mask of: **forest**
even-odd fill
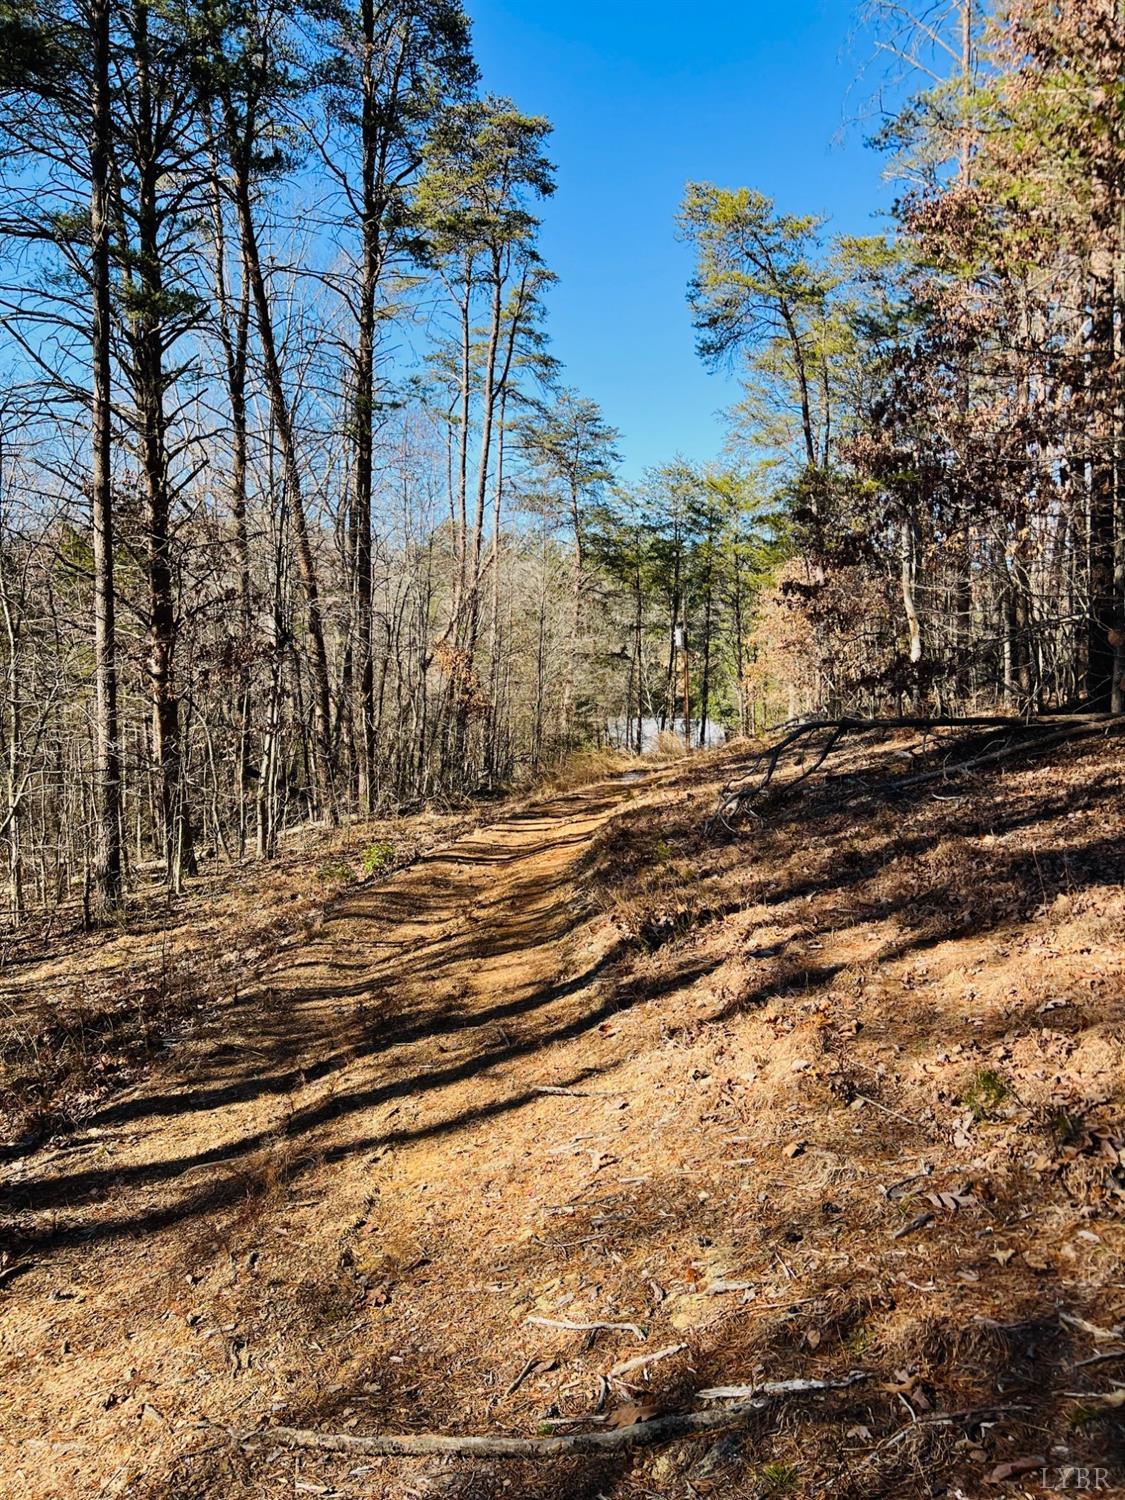
[[[918,14],[878,3],[865,19],[889,68],[876,139],[899,186],[893,224],[871,237],[837,236],[817,215],[784,212],[754,186],[687,185],[677,225],[697,259],[689,294],[702,359],[738,372],[727,452],[709,467],[670,456],[638,485],[619,484],[613,415],[570,386],[550,347],[551,270],[538,252],[539,210],[556,188],[549,121],[489,92],[473,60],[469,18],[455,2],[7,4],[3,9],[2,334],[6,375],[0,441],[5,809],[9,920],[75,900],[109,911],[138,878],[180,884],[208,856],[270,855],[293,822],[334,821],[510,785],[586,745],[642,746],[645,730],[684,733],[698,744],[809,713],[963,712],[1125,707],[1122,16],[1115,0],[1019,0],[990,11],[969,0]]]
[[[927,1500],[1125,1491],[1125,6],[1107,0],[721,0],[690,15],[657,0],[0,0],[0,1496],[32,1500]],[[827,78],[858,141],[818,168]]]

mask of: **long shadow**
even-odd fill
[[[353,1015],[327,1032],[304,1023],[304,1013],[318,1004],[367,997],[375,1004],[381,991],[471,961],[487,960],[548,946],[575,926],[574,903],[561,898],[543,908],[542,898],[570,883],[569,867],[551,881],[536,877],[510,886],[496,905],[505,911],[500,936],[490,936],[486,926],[470,929],[459,939],[444,935],[402,957],[381,959],[379,966],[347,965],[317,956],[285,967],[287,982],[303,967],[358,974],[357,979],[287,990],[285,998],[286,1027],[270,1048],[264,1036],[253,1050],[268,1066],[214,1086],[199,1086],[199,1072],[183,1089],[118,1101],[98,1111],[89,1122],[95,1126],[118,1125],[155,1115],[193,1113],[266,1096],[281,1096],[308,1082],[317,1082],[359,1060],[396,1046],[501,1022],[566,997],[590,981],[592,974],[470,1014],[425,1012],[403,1026],[400,1016],[370,1032],[365,1017]],[[325,940],[331,944],[331,926],[337,921],[363,921],[376,930],[393,931],[396,921],[418,922],[428,909],[442,910],[447,921],[449,898],[463,894],[455,882],[447,882],[420,900],[418,891],[381,887],[373,905],[370,893],[344,896],[333,908]],[[351,1031],[355,1038],[308,1063],[297,1061],[277,1072],[278,1064],[309,1055],[311,1042],[319,1034],[328,1045],[343,1032]],[[515,852],[512,859],[582,844],[585,835],[555,838]],[[436,854],[425,860],[439,866],[449,860],[448,854]],[[522,916],[513,916],[508,908],[524,909],[533,901],[540,903]],[[226,1046],[222,1042],[212,1052],[212,1067]],[[599,970],[614,959],[609,954]]]
[[[98,1124],[119,1124],[159,1114],[182,1114],[208,1110],[261,1097],[288,1093],[301,1084],[318,1080],[357,1061],[368,1059],[393,1047],[474,1030],[542,1010],[586,988],[617,961],[626,945],[620,941],[583,973],[517,999],[503,1001],[483,1010],[440,1016],[425,1014],[413,1024],[381,1027],[367,1041],[307,1067],[296,1067],[283,1074],[239,1080],[215,1089],[192,1089],[191,1093],[148,1096],[119,1103],[104,1110],[96,1117]],[[339,995],[340,991],[329,986],[322,991],[301,991],[294,1003]]]
[[[104,1189],[152,1185],[210,1165],[226,1167],[277,1140],[301,1137],[329,1121],[405,1097],[418,1099],[428,1092],[475,1077],[493,1067],[531,1055],[594,1030],[606,1020],[652,998],[646,993],[623,994],[611,992],[597,1007],[545,1032],[503,1045],[443,1069],[418,1074],[338,1095],[288,1118],[280,1128],[263,1131],[189,1157],[134,1167],[72,1173],[30,1186],[22,1202],[11,1202],[14,1212],[39,1212],[91,1201]],[[20,1234],[21,1254],[43,1254],[70,1244],[85,1244],[166,1228],[226,1206],[249,1190],[246,1176],[214,1182],[178,1202],[138,1214],[105,1219],[80,1227],[59,1227],[43,1234]],[[293,1165],[294,1177],[320,1162],[339,1162],[359,1152],[442,1137],[542,1098],[534,1088],[417,1128],[403,1128],[338,1144]],[[563,986],[552,986],[547,994],[577,993],[617,959],[619,944],[587,972]],[[689,983],[719,962],[715,959],[679,974],[679,983]],[[601,1070],[582,1069],[573,1082],[582,1082]]]
[[[39,1256],[68,1247],[81,1246],[163,1230],[229,1207],[263,1189],[261,1174],[247,1173],[212,1181],[176,1203],[155,1208],[147,1212],[102,1219],[91,1225],[57,1227],[48,1232],[14,1233],[10,1236],[17,1244],[21,1255]],[[361,1153],[443,1137],[541,1101],[543,1095],[535,1088],[465,1110],[424,1127],[406,1128],[353,1139],[293,1161],[287,1168],[286,1181],[292,1184],[322,1164],[335,1164]],[[583,1068],[553,1087],[578,1087],[601,1075],[600,1069]],[[263,1135],[260,1145],[295,1134],[289,1128]],[[199,1164],[206,1164],[212,1153],[201,1154]],[[106,1174],[110,1182],[116,1181],[112,1173]]]
[[[227,1166],[278,1140],[298,1138],[333,1120],[405,1097],[419,1099],[428,1092],[471,1079],[492,1068],[575,1039],[649,998],[641,993],[630,997],[611,992],[598,1006],[550,1030],[496,1048],[443,1069],[425,1072],[336,1096],[295,1114],[279,1126],[188,1157],[133,1167],[74,1173],[33,1185],[15,1211],[39,1212],[91,1201],[102,1189],[152,1185],[212,1164]],[[84,1244],[165,1228],[222,1207],[248,1191],[245,1175],[241,1181],[214,1183],[178,1203],[136,1215],[105,1219],[80,1227],[60,1227],[46,1233],[20,1235],[21,1254],[43,1253],[70,1244]],[[363,1151],[439,1138],[542,1098],[538,1090],[531,1089],[420,1127],[398,1129],[337,1144],[294,1165],[294,1177],[321,1162],[338,1162]],[[613,950],[570,986],[580,990],[613,960]],[[600,1070],[583,1069],[575,1076],[580,1082]]]

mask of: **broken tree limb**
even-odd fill
[[[678,1354],[687,1348],[687,1343],[678,1343],[650,1352],[646,1352],[623,1361],[615,1365],[609,1372],[609,1378],[619,1378],[631,1372],[668,1357]]]
[[[670,1414],[609,1431],[533,1438],[462,1436],[433,1434],[385,1434],[353,1435],[280,1427],[258,1429],[242,1434],[236,1439],[241,1446],[275,1443],[278,1447],[360,1456],[426,1457],[439,1454],[468,1457],[527,1459],[615,1454],[709,1433],[738,1424],[762,1411],[772,1401],[786,1396],[842,1390],[871,1377],[868,1371],[853,1371],[840,1381],[782,1381],[753,1388],[754,1397],[721,1409]]]
[[[947,781],[977,768],[1103,733],[1125,731],[1125,717],[1098,713],[1043,716],[1028,720],[999,715],[964,716],[817,719],[786,727],[779,740],[757,752],[742,775],[723,786],[710,826],[718,823],[733,833],[731,818],[744,812],[761,819],[755,804],[772,791],[785,798],[815,775],[845,736],[913,729],[926,734],[944,730],[984,731],[1009,735],[1004,744],[971,754],[965,740],[955,740],[954,747],[966,751],[966,759],[952,763],[948,760],[911,775],[887,778],[863,788],[867,793],[889,795],[939,781]],[[822,735],[826,736],[814,753],[812,763],[788,781],[778,784],[774,780],[785,755]]]
[[[1020,739],[952,765],[943,765],[908,777],[894,779],[881,784],[880,789],[898,791],[910,789],[933,781],[946,780],[985,765],[1016,757],[1023,753],[1037,751],[1088,737],[1097,733],[1114,732],[1114,724],[1110,721],[1104,724],[1080,725],[1050,734]],[[1125,729],[1125,722],[1118,720],[1117,729]]]
[[[599,1097],[612,1098],[616,1097],[621,1098],[627,1097],[626,1091],[618,1090],[586,1090],[560,1086],[542,1085],[536,1085],[531,1088],[532,1093],[547,1095],[582,1098],[592,1098]]]
[[[607,1330],[611,1331],[632,1332],[640,1342],[646,1341],[647,1336],[638,1325],[630,1323],[602,1322],[579,1322],[563,1319],[555,1319],[539,1316],[530,1316],[525,1321],[529,1324],[570,1331],[578,1331],[582,1332]]]
[[[714,1400],[741,1400],[747,1398],[757,1398],[767,1393],[773,1398],[785,1395],[796,1395],[828,1389],[839,1389],[868,1377],[866,1372],[852,1371],[845,1381],[827,1384],[818,1380],[800,1378],[771,1383],[767,1386],[737,1385],[714,1387],[701,1390],[696,1393],[697,1399]]]

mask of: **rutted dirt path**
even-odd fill
[[[126,1493],[226,1494],[234,1473],[207,1483],[194,1452],[209,1421],[241,1426],[323,1400],[343,1366],[382,1342],[372,1327],[412,1273],[425,1285],[442,1257],[440,1219],[463,1221],[482,1162],[503,1163],[520,1134],[512,1119],[528,1109],[564,1116],[573,1098],[542,1089],[587,1085],[615,1061],[611,1039],[600,1036],[599,974],[612,956],[613,932],[585,909],[576,868],[594,833],[634,791],[618,780],[512,815],[382,884],[358,889],[337,902],[313,940],[292,949],[253,989],[231,998],[164,1070],[103,1108],[78,1138],[7,1168],[5,1184],[26,1269],[9,1280],[1,1336],[4,1415],[0,1492],[26,1497]]]
[[[1116,746],[1090,745],[1064,762],[1040,759],[979,779],[960,796],[825,807],[724,842],[702,832],[739,750],[512,811],[379,886],[357,887],[332,905],[322,927],[256,973],[134,1090],[111,1098],[76,1138],[7,1163],[6,1257],[0,1259],[0,1500],[116,1496],[129,1500],[416,1500],[668,1500],[988,1493],[1028,1461],[1102,1469],[1121,1490],[1119,1360],[1125,1356],[1125,785]],[[710,1388],[789,1380],[838,1381],[859,1367],[869,1378],[832,1394],[786,1398],[740,1430],[631,1457],[535,1461],[353,1459],[232,1444],[228,1432],[280,1425],[349,1433],[531,1434],[626,1425],[640,1413],[694,1410]],[[893,740],[873,754],[884,775],[903,747]]]

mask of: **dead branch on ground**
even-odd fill
[[[759,750],[743,773],[722,788],[717,808],[708,823],[709,832],[718,824],[734,834],[734,819],[747,814],[764,821],[760,807],[772,793],[774,804],[785,800],[817,773],[845,737],[913,729],[927,736],[944,731],[954,731],[954,746],[940,764],[906,776],[890,776],[873,783],[854,778],[868,794],[887,795],[954,778],[980,767],[1099,734],[1125,731],[1125,717],[1100,714],[1042,716],[1028,720],[998,715],[954,717],[907,716],[873,719],[849,717],[810,720],[783,728],[780,738]],[[812,745],[812,760],[795,777],[780,783],[775,778],[787,754],[804,753]],[[984,731],[990,735],[1007,735],[1003,743],[954,761],[949,757],[979,741],[973,731]]]
[[[764,1384],[754,1389],[754,1396],[718,1410],[674,1413],[609,1431],[533,1438],[463,1436],[431,1434],[384,1434],[354,1435],[279,1427],[260,1429],[242,1434],[237,1440],[243,1446],[273,1443],[281,1448],[311,1450],[357,1456],[385,1456],[418,1457],[438,1454],[492,1458],[553,1458],[625,1452],[704,1434],[736,1425],[761,1412],[773,1401],[787,1396],[842,1390],[870,1378],[870,1372],[856,1370],[837,1381],[791,1380]]]

